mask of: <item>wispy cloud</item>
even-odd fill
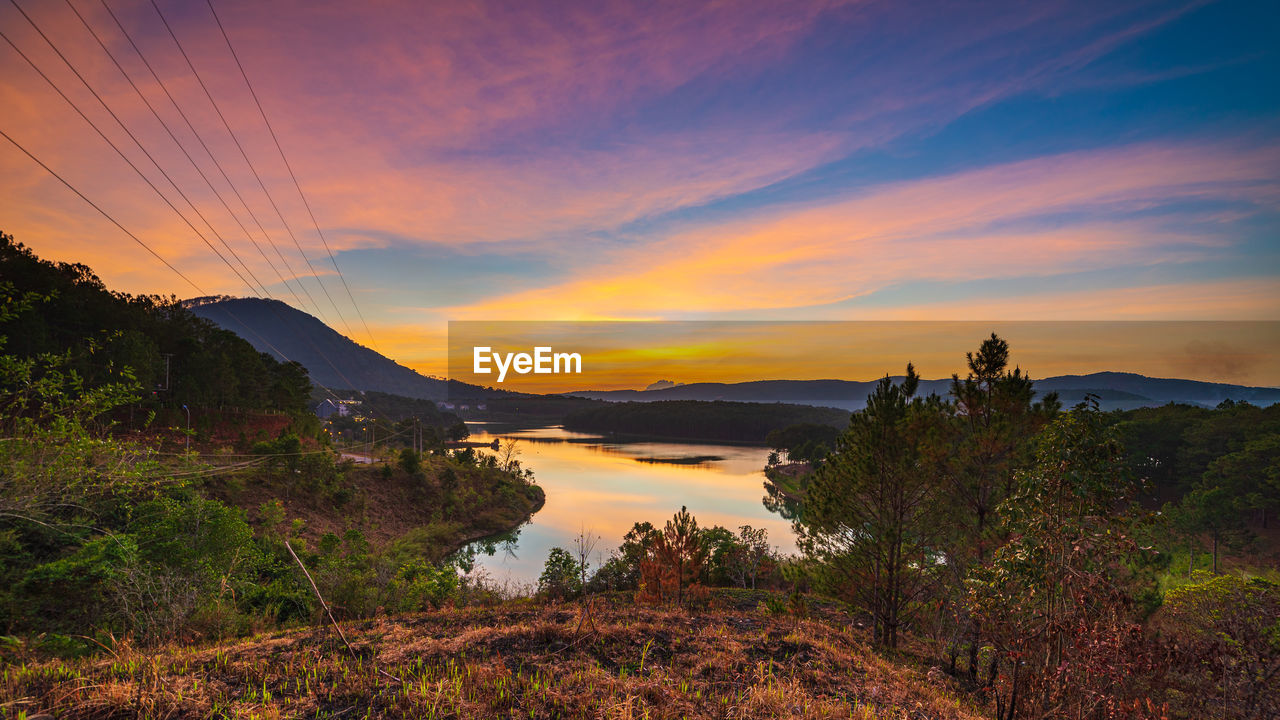
[[[952,279],[1046,274],[1119,265],[1191,260],[1205,256],[1226,241],[1221,235],[1172,229],[1160,216],[1141,217],[1141,211],[1195,201],[1240,202],[1275,209],[1280,149],[1145,145],[1122,149],[1060,155],[882,187],[849,199],[817,207],[788,208],[738,222],[682,232],[638,250],[626,250],[584,270],[570,282],[456,309],[455,313],[475,317],[539,314],[545,317],[645,317],[675,313],[803,307],[831,303],[871,292],[910,278]]]

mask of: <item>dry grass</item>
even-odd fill
[[[549,607],[517,603],[494,608],[470,608],[349,623],[344,628],[358,655],[346,654],[322,628],[285,632],[221,646],[166,649],[156,653],[117,651],[117,658],[7,666],[0,681],[0,711],[5,717],[114,718],[296,718],[850,718],[959,719],[983,717],[945,681],[893,663],[868,650],[860,633],[836,618],[797,620],[741,610],[722,610],[698,614],[598,602],[593,615],[595,631],[578,630],[581,605]]]

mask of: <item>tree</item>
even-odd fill
[[[591,582],[593,588],[614,590],[635,589],[639,588],[641,581],[641,567],[648,557],[658,532],[650,522],[636,522],[624,536],[622,544],[593,576]]]
[[[74,522],[82,525],[92,503],[103,499],[157,488],[167,483],[151,449],[136,444],[119,441],[95,431],[94,426],[105,413],[134,399],[137,388],[127,370],[114,382],[87,388],[78,373],[69,369],[70,355],[44,355],[32,359],[0,354],[0,433],[6,440],[0,443],[0,530],[17,523],[32,523],[46,527]],[[10,300],[1,297],[3,312],[11,312]],[[0,336],[0,350],[5,340]]]
[[[1210,463],[1203,477],[1204,484],[1225,488],[1240,500],[1241,509],[1256,511],[1259,515],[1259,524],[1264,529],[1268,528],[1269,519],[1275,512],[1280,511],[1280,434],[1271,434],[1245,442],[1241,449],[1217,458]]]
[[[557,546],[551,549],[538,583],[539,592],[553,599],[562,600],[570,598],[578,594],[582,588],[580,577],[581,567],[570,552]]]
[[[448,438],[452,441],[459,442],[466,439],[471,434],[465,422],[459,421],[448,428],[447,432]]]
[[[840,434],[840,429],[829,425],[813,423],[801,423],[771,431],[766,435],[766,444],[776,452],[786,457],[788,462],[816,462],[822,460],[835,446]]]
[[[888,376],[880,381],[863,411],[854,414],[836,453],[828,457],[808,485],[803,522],[797,523],[804,551],[821,562],[828,584],[872,614],[875,642],[896,648],[900,627],[909,622],[922,598],[935,582],[932,570],[937,564],[942,488],[937,476],[947,448],[938,443],[945,418],[943,405],[936,397],[925,400],[914,397],[920,379],[910,364],[903,382],[896,385]]]
[[[998,509],[1011,540],[994,552],[990,563],[971,570],[968,603],[994,649],[991,684],[997,697],[997,720],[1010,720],[1017,716],[1091,718],[1113,717],[1124,707],[1126,678],[1142,669],[1141,630],[1132,614],[1135,580],[1132,570],[1142,552],[1130,536],[1130,509],[1137,487],[1127,475],[1123,450],[1094,404],[1079,406],[1056,420],[1039,437],[1033,467],[1016,473],[1014,487]]]
[[[509,472],[515,471],[519,469],[520,465],[517,458],[522,452],[517,439],[512,438],[500,443],[499,453],[497,457],[498,466],[503,470]]]
[[[1184,497],[1174,512],[1175,525],[1183,531],[1193,537],[1205,533],[1209,534],[1211,540],[1212,566],[1214,575],[1218,573],[1220,545],[1240,548],[1250,537],[1249,529],[1242,519],[1241,499],[1224,487],[1203,484]]]
[[[950,441],[956,451],[945,475],[950,481],[950,501],[958,512],[953,514],[955,525],[948,557],[959,566],[951,577],[962,578],[969,568],[986,563],[990,548],[1002,541],[995,534],[1000,526],[997,509],[1014,489],[1016,472],[1027,465],[1032,438],[1060,409],[1055,393],[1036,403],[1032,379],[1018,368],[1008,371],[1010,354],[1008,343],[994,333],[973,353],[967,353],[968,375],[963,379],[953,374],[950,392],[953,404],[953,436]],[[961,617],[959,622],[968,638],[968,671],[970,684],[977,684],[977,657],[981,642],[981,628],[970,619]]]
[[[730,553],[727,564],[728,575],[738,587],[756,589],[757,578],[764,572],[772,561],[766,528],[753,528],[747,524],[739,527],[739,533]]]
[[[684,604],[689,589],[697,583],[703,572],[706,559],[706,551],[696,519],[684,507],[667,523],[662,531],[653,536],[648,557],[641,562],[640,599],[657,604],[672,603],[679,607]]]
[[[590,567],[590,557],[601,537],[588,529],[580,526],[580,531],[573,539],[574,554],[578,565],[579,580],[578,584],[579,588],[586,589],[588,581],[588,571]]]
[[[421,454],[410,448],[400,450],[398,463],[403,471],[410,476],[417,476],[421,473],[422,465]]]

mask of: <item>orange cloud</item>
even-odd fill
[[[880,188],[855,198],[815,207],[791,207],[755,218],[682,232],[640,250],[626,251],[585,269],[567,283],[452,309],[455,318],[532,317],[578,319],[803,307],[839,302],[909,279],[947,280],[1010,277],[1099,269],[1128,264],[1188,260],[1205,256],[1223,241],[1216,237],[1169,231],[1149,219],[1092,220],[1064,227],[1011,230],[1001,228],[1055,214],[1079,211],[1132,212],[1171,202],[1204,199],[1233,199],[1274,207],[1277,197],[1275,175],[1280,149],[1242,150],[1223,147],[1143,146],[1047,157]]]

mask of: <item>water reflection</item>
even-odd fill
[[[497,426],[472,425],[472,440],[488,442],[495,438],[518,440],[520,463],[534,470],[537,481],[546,491],[546,504],[516,536],[490,554],[484,548],[474,554],[474,562],[496,578],[535,584],[551,547],[570,548],[573,539],[583,528],[601,537],[595,564],[613,548],[636,521],[648,521],[660,526],[684,505],[696,516],[701,526],[720,525],[736,530],[743,523],[768,529],[770,542],[783,552],[795,552],[794,540],[788,521],[766,509],[763,469],[769,451],[762,447],[670,442],[629,442],[550,427],[504,430]]]

